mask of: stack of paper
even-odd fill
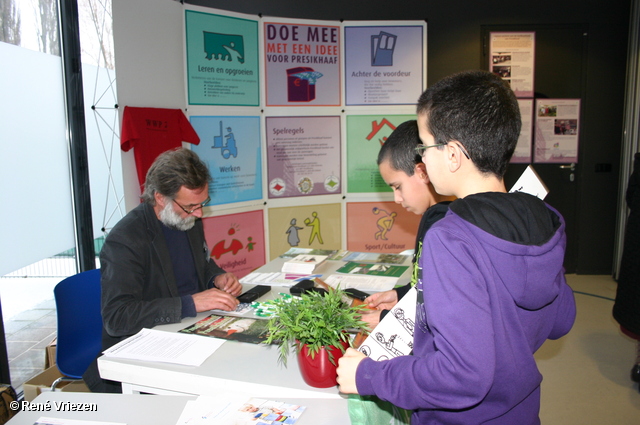
[[[106,357],[119,358],[170,363],[192,366],[199,366],[226,341],[214,338],[202,338],[197,336],[180,333],[168,332],[145,328],[136,334],[122,341],[103,352]]]
[[[315,270],[316,266],[324,262],[328,257],[327,255],[322,255],[302,254],[294,257],[283,264],[281,271],[291,273],[303,273],[310,274]]]

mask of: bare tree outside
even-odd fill
[[[20,25],[21,21],[20,17],[20,13],[15,4],[15,0],[0,0],[0,41],[18,46],[20,45]]]
[[[78,0],[79,15],[80,23],[81,43],[83,62],[110,69],[115,69],[112,28],[112,0]]]
[[[36,29],[39,41],[40,51],[54,55],[60,56],[60,47],[58,25],[58,0],[39,0],[38,5],[38,12],[40,25]]]

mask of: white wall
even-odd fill
[[[169,108],[186,108],[183,43],[183,7],[179,2],[172,0],[113,0],[113,28],[119,111],[121,116],[125,106]],[[139,204],[139,188],[132,150],[123,154],[122,162],[126,209],[129,210]]]

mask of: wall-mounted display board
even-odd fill
[[[580,99],[536,99],[536,110],[535,115],[536,119],[535,130],[535,152],[534,163],[578,163],[578,153],[580,120]]]
[[[288,207],[268,208],[268,222],[270,259],[275,258],[293,247],[335,250],[341,249],[341,235],[342,223],[340,203],[322,204]]]
[[[387,138],[398,125],[408,120],[415,119],[415,115],[351,115],[347,116],[347,192],[352,193],[364,193],[387,192],[391,190],[381,177],[378,171],[377,158],[380,148]]]
[[[490,32],[490,40],[489,69],[494,73],[500,76],[509,83],[517,97],[534,97],[534,91],[535,47],[535,32]]]
[[[186,10],[185,15],[186,49],[186,65],[188,92],[188,103],[192,105],[218,105],[259,106],[260,92],[260,85],[258,43],[258,21],[230,16]]]
[[[532,162],[532,145],[533,123],[533,99],[518,99],[518,102],[520,109],[522,125],[521,130],[515,150],[511,160],[512,163],[528,163]]]
[[[235,214],[204,218],[203,223],[205,235],[211,258],[227,272],[232,272],[240,278],[246,275],[259,266],[265,264],[266,252],[263,210],[256,210]]]
[[[340,46],[341,27],[335,22],[328,22],[276,19],[263,21],[263,52],[265,60],[266,92],[266,106],[340,106],[340,61],[341,57]]]
[[[193,151],[207,164],[213,179],[209,187],[209,193],[212,199],[210,205],[218,205],[253,200],[262,199],[262,165],[260,127],[260,118],[253,116],[190,116],[190,122],[200,138],[201,142]]]
[[[420,216],[409,212],[400,205],[393,202],[347,202],[347,225],[347,249],[356,252],[387,252],[398,253],[410,249],[414,249],[417,230],[420,222]]]
[[[267,172],[269,189],[268,198],[274,198],[311,195],[333,194],[341,192],[341,169],[340,116],[309,116],[307,117],[266,117],[265,122],[268,167]]]
[[[190,121],[202,141],[194,150],[208,164],[213,181],[210,187],[211,204],[205,211],[208,223],[209,241],[223,255],[218,262],[227,269],[243,275],[238,257],[249,245],[254,251],[262,244],[267,262],[293,247],[337,250],[351,248],[361,251],[396,252],[412,248],[420,219],[392,202],[391,190],[379,175],[377,157],[382,144],[399,124],[415,118],[415,103],[426,87],[427,25],[425,21],[326,21],[257,16],[195,6],[185,6],[185,72]],[[241,234],[252,220],[262,223],[262,238]],[[351,224],[346,225],[347,204],[356,198],[359,203],[351,207]],[[260,266],[247,259],[242,265]],[[255,216],[256,208],[262,211],[262,217]],[[223,210],[235,211],[225,216]]]
[[[345,65],[345,104],[349,106],[368,105],[414,105],[425,88],[426,54],[426,23],[422,21],[397,23],[379,22],[345,22],[344,27]]]

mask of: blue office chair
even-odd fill
[[[95,269],[76,274],[64,279],[55,286],[54,291],[57,313],[57,331],[56,364],[63,377],[56,380],[51,387],[52,391],[60,381],[69,379],[74,380],[81,379],[90,364],[102,350],[101,339],[102,332],[100,276],[100,269]]]

